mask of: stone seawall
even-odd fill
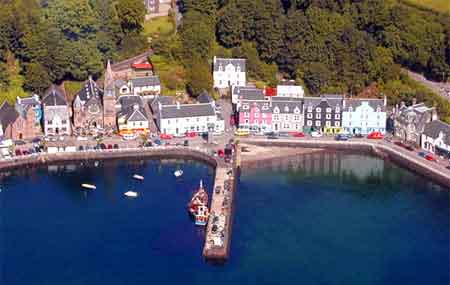
[[[134,148],[124,149],[102,150],[55,153],[50,154],[44,153],[33,155],[15,157],[11,159],[0,161],[0,171],[5,170],[12,170],[20,167],[46,165],[44,164],[76,161],[91,160],[119,159],[124,158],[153,158],[157,159],[161,158],[168,159],[172,158],[191,159],[197,160],[205,163],[216,169],[217,162],[214,157],[203,151],[186,147],[155,147],[153,148]]]
[[[275,140],[257,139],[245,138],[240,140],[242,143],[251,144],[262,146],[267,146],[307,148],[319,148],[328,150],[339,150],[373,154],[385,159],[391,160],[401,166],[426,177],[450,189],[450,171],[438,165],[428,161],[414,153],[404,150],[399,147],[389,144],[383,141],[360,141],[356,140],[346,141],[322,140],[282,140],[284,139]],[[245,168],[245,163],[243,165]]]

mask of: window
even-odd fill
[[[143,126],[143,122],[140,122],[139,125],[142,126]]]
[[[244,117],[248,118],[249,117],[249,113],[248,112],[244,112]]]
[[[66,124],[68,122],[66,120],[62,120],[61,122],[62,124]]]
[[[266,118],[267,117],[266,113],[262,113],[262,118]]]
[[[312,119],[313,118],[313,114],[312,113],[308,113],[307,116],[308,119]]]
[[[255,118],[258,118],[259,117],[259,113],[255,112],[254,115]]]
[[[336,127],[340,127],[340,122],[339,121],[335,121],[335,125]],[[351,123],[350,124],[351,126]]]
[[[297,115],[295,115],[294,118],[295,121],[299,121],[300,119],[301,118]]]
[[[308,106],[307,110],[308,112],[312,112],[312,106]]]
[[[316,119],[321,119],[321,114],[320,113],[316,113]]]
[[[315,125],[318,127],[322,126],[321,125],[321,121],[315,121]]]
[[[199,122],[200,120],[201,119],[197,117],[196,121]]]
[[[222,85],[222,80],[219,80],[219,85]]]
[[[169,125],[170,124],[170,120],[167,120],[167,124]]]
[[[326,114],[326,119],[331,119],[331,114]]]
[[[340,119],[340,114],[335,114],[335,119]],[[351,113],[350,116],[351,118]]]
[[[333,112],[332,111],[332,109],[328,107],[327,109],[326,107],[326,112],[329,113]]]
[[[349,112],[353,112],[353,108],[351,107],[349,107]],[[337,107],[336,109],[338,109]]]
[[[249,124],[249,120],[247,118],[245,121],[245,124]]]
[[[285,112],[289,112],[289,107],[287,106],[285,106],[284,110]]]
[[[52,124],[52,120],[48,120],[47,123],[47,124],[51,125]]]
[[[319,113],[321,112],[321,108],[319,106],[317,109],[316,107],[316,112]]]
[[[189,122],[189,118],[186,118],[186,122]]]
[[[338,106],[336,106],[335,111],[337,113],[341,112],[340,111],[340,107]],[[350,108],[351,108],[351,107],[350,106]],[[351,113],[351,110],[350,111]]]
[[[277,121],[279,120],[279,116],[278,115],[274,115],[273,118],[276,122]]]
[[[277,107],[275,107],[273,112],[275,113],[279,113],[279,108]]]
[[[249,105],[247,104],[243,104],[242,108],[245,110],[248,110],[249,109]]]
[[[308,126],[312,126],[312,121],[310,120],[308,120],[307,123]]]
[[[239,85],[239,81],[238,82],[237,80],[236,85]]]
[[[285,121],[289,121],[289,115],[285,115]]]
[[[325,125],[328,127],[331,127],[331,122],[330,121],[326,121]]]
[[[300,114],[300,110],[297,106],[294,111],[294,113],[298,114],[299,112]]]

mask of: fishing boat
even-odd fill
[[[133,191],[128,191],[123,194],[128,197],[133,197],[133,198],[138,196],[138,193]]]
[[[84,188],[93,190],[97,188],[96,187],[95,185],[83,183],[83,184],[80,185]]]
[[[205,189],[204,189],[202,181],[200,181],[200,185],[198,190],[196,191],[188,204],[188,211],[190,215],[194,217],[195,223],[197,225],[201,226],[205,226],[207,222],[209,216],[208,201],[208,195]]]
[[[136,174],[134,174],[133,177],[134,179],[139,180],[144,180],[144,177],[140,175]]]
[[[176,170],[174,173],[175,177],[179,177],[183,175],[183,170],[179,169],[180,170]]]
[[[198,207],[197,207],[194,215],[195,219],[195,225],[200,226],[206,226],[208,220],[209,214],[209,210],[207,206],[206,205],[202,205]]]

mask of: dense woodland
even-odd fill
[[[186,88],[193,96],[203,89],[211,90],[211,63],[213,55],[244,57],[248,59],[248,76],[262,84],[275,85],[281,77],[294,79],[299,83],[305,85],[309,93],[335,92],[355,95],[368,90],[385,93],[393,104],[402,100],[411,101],[413,97],[439,107],[442,115],[450,121],[450,107],[448,103],[410,80],[399,71],[401,66],[423,73],[430,79],[443,81],[450,79],[450,15],[411,5],[402,0],[180,0],[183,22],[177,32],[159,37],[151,42],[156,54],[168,62],[181,64]],[[148,47],[142,32],[144,23],[143,0],[0,0],[0,88],[5,91],[2,96],[16,95],[15,87],[40,93],[51,82],[59,82],[63,80],[84,80],[89,75],[100,77],[106,58],[119,59],[139,52]]]

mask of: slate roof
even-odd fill
[[[272,103],[272,107],[274,108],[278,107],[280,115],[281,114],[293,114],[295,109],[298,108],[299,112],[299,114],[302,114],[302,101],[300,100],[288,100],[290,101],[282,100],[274,100]]]
[[[266,99],[264,95],[263,91],[264,90],[253,87],[245,87],[235,86],[233,92],[233,94],[237,95],[239,100],[262,100]]]
[[[148,76],[146,77],[140,77],[131,79],[131,81],[133,85],[133,87],[155,86],[156,86],[160,85],[160,80],[158,76]]]
[[[210,103],[214,101],[212,97],[208,94],[208,92],[204,90],[200,94],[197,98],[198,102],[201,103]]]
[[[222,58],[214,57],[214,67],[213,65],[214,71],[219,71],[219,66],[221,66],[224,68],[229,64],[231,64],[236,67],[239,66],[240,66],[241,73],[246,71],[246,59],[238,58]]]
[[[169,105],[163,105],[159,111],[160,113],[160,118],[163,119],[180,118],[191,117],[212,116],[216,115],[215,111],[212,105],[208,103],[204,104],[201,103],[197,104],[191,104]]]
[[[67,105],[67,101],[65,96],[63,92],[59,89],[53,86],[49,90],[46,96],[43,98],[42,103],[46,106],[65,106]]]
[[[81,89],[76,95],[76,96],[80,98],[81,101],[85,102],[89,100],[94,97],[100,99],[102,95],[102,91],[98,88],[97,84],[90,78],[89,78]]]
[[[261,113],[272,113],[272,108],[270,105],[269,101],[259,101],[247,100],[243,100],[245,101],[241,101],[242,105],[243,106],[247,104],[249,105],[249,108],[253,107],[254,106],[258,107]],[[265,106],[268,108],[263,108]]]
[[[322,95],[319,97],[304,97],[304,104],[307,106],[311,106],[313,107],[318,105],[324,102],[331,107],[334,108],[337,106],[341,107],[343,102],[343,96],[341,95],[327,94],[326,95]]]
[[[9,125],[15,122],[19,116],[19,113],[10,105],[5,101],[1,106],[0,109],[0,124],[2,125],[3,131],[5,131],[8,125]]]
[[[144,107],[144,103],[142,97],[137,95],[123,95],[118,98],[118,101],[121,106],[118,116],[123,117],[128,121],[143,121],[148,120],[148,115]]]
[[[450,145],[450,125],[443,122],[439,120],[436,120],[426,124],[424,129],[423,134],[434,139],[438,138],[441,131],[444,135],[444,140],[445,144]]]
[[[17,98],[15,107],[16,107],[17,112],[18,112],[22,115],[20,116],[25,116],[25,113],[32,107],[39,106],[40,108],[40,104],[41,104],[38,96],[36,95],[30,96],[32,97]]]
[[[153,112],[155,113],[158,108],[158,104],[160,103],[163,105],[173,105],[175,102],[174,97],[170,96],[157,96],[150,102],[150,106]]]
[[[345,102],[345,106],[344,110],[347,111],[348,111],[351,106],[353,110],[358,107],[362,105],[363,102],[367,102],[369,106],[375,110],[379,107],[380,107],[382,112],[386,111],[386,107],[384,103],[384,99],[361,99],[355,98],[357,99],[346,99]]]

